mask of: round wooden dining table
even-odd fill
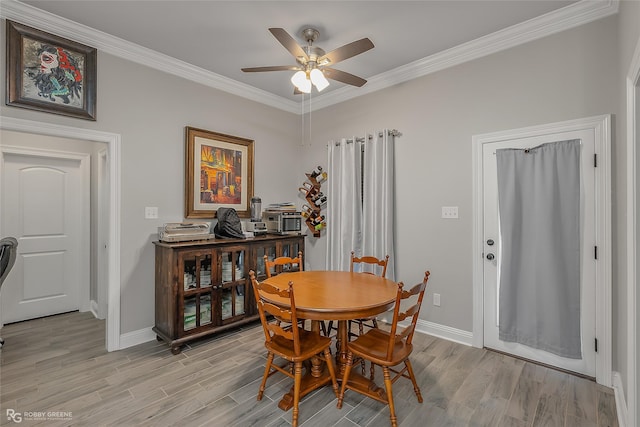
[[[312,320],[312,329],[319,333],[318,321],[338,320],[338,341],[345,344],[348,340],[347,321],[378,315],[392,308],[395,302],[398,286],[394,281],[371,274],[339,271],[303,271],[276,275],[265,279],[264,282],[282,289],[286,288],[289,282],[293,283],[296,310],[298,318]],[[323,380],[326,373],[318,360],[312,362],[312,366],[304,376],[300,396],[306,395],[305,389],[311,389],[314,382]],[[338,368],[337,372],[343,373],[347,360],[346,345],[341,345],[336,357]],[[293,394],[290,390],[279,403],[280,409],[287,410],[293,403]],[[377,388],[373,383],[352,373],[349,381],[362,382],[364,387]],[[269,296],[268,301],[284,307],[289,305],[287,300]]]

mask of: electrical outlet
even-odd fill
[[[440,294],[436,293],[434,293],[433,296],[433,305],[436,306],[440,306]]]
[[[145,207],[145,219],[157,219],[158,217],[158,207]]]
[[[442,207],[442,213],[441,217],[445,219],[457,219],[458,217],[458,208],[459,207],[456,206],[452,207]]]

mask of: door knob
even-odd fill
[[[486,243],[488,244],[486,245],[493,246],[494,244],[494,240],[490,239],[488,239]]]
[[[493,253],[488,253],[486,256],[487,260],[491,260],[490,261],[494,259],[495,257]]]

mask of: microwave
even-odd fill
[[[292,234],[292,235],[301,234],[303,219],[300,212],[295,212],[265,211],[262,215],[262,221],[266,224],[267,232],[273,234],[285,235]]]

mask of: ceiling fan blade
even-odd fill
[[[284,29],[280,28],[269,28],[269,30],[278,41],[296,58],[300,57],[308,61],[309,58],[307,54],[297,42]]]
[[[283,65],[281,66],[270,66],[256,67],[242,68],[241,70],[244,72],[257,72],[278,71],[288,71],[286,70],[297,71],[302,69],[298,66],[292,65]]]
[[[359,87],[363,86],[366,82],[368,81],[364,79],[349,73],[339,70],[331,68],[324,67],[322,70],[327,78],[341,82],[347,84]]]
[[[367,37],[362,39],[358,40],[340,47],[329,52],[318,59],[318,63],[322,64],[324,60],[329,60],[331,64],[335,64],[340,61],[350,58],[373,48],[374,44]]]

